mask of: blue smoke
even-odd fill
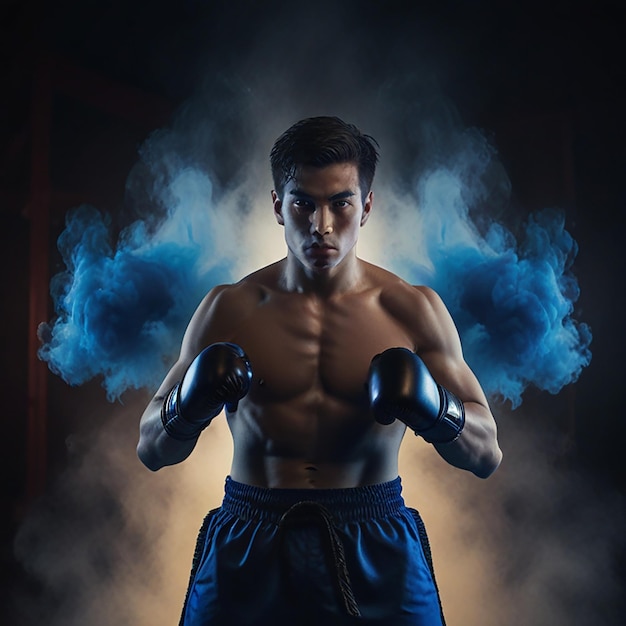
[[[83,206],[68,213],[65,228],[57,243],[67,270],[52,279],[51,290],[55,305],[56,319],[52,325],[43,324],[38,331],[43,345],[38,355],[49,364],[50,369],[72,385],[79,385],[100,375],[110,401],[118,398],[129,388],[156,388],[175,359],[186,323],[204,295],[214,285],[229,280],[232,273],[227,260],[221,253],[218,238],[220,232],[219,217],[212,205],[213,185],[205,174],[194,168],[184,168],[165,183],[163,191],[172,204],[158,226],[150,228],[146,221],[138,220],[123,229],[114,243],[110,217],[89,206]]]
[[[494,152],[476,144],[475,135],[437,167],[422,174],[416,186],[414,198],[419,208],[419,222],[410,246],[403,245],[405,257],[395,262],[395,269],[411,282],[429,285],[442,296],[459,330],[466,360],[475,372],[488,396],[509,400],[514,409],[521,403],[524,390],[530,385],[554,394],[577,379],[590,360],[591,330],[572,317],[580,289],[571,267],[577,253],[577,244],[565,228],[565,217],[562,211],[548,209],[529,215],[517,237],[501,224],[483,219],[471,219],[471,211],[489,202],[494,192]],[[507,188],[508,180],[501,172],[495,178],[498,195]],[[416,212],[413,205],[403,211]]]
[[[578,245],[565,228],[564,214],[554,209],[530,215],[518,234],[490,218],[509,202],[510,183],[489,142],[478,131],[462,131],[445,117],[429,124],[422,115],[426,149],[420,150],[422,166],[403,166],[402,176],[414,169],[417,177],[408,194],[398,200],[390,189],[380,191],[389,217],[379,228],[395,238],[391,257],[380,262],[410,282],[432,286],[442,297],[458,326],[466,358],[489,397],[509,400],[516,408],[529,384],[555,394],[577,378],[590,361],[591,330],[573,317],[579,290],[572,268]],[[217,189],[207,174],[211,164],[198,158],[214,136],[215,125],[194,124],[195,115],[184,119],[184,128],[155,134],[142,150],[143,165],[129,176],[129,196],[144,214],[114,238],[109,218],[88,205],[68,213],[66,228],[57,242],[67,269],[53,279],[51,289],[57,314],[54,323],[40,327],[41,355],[53,371],[74,386],[99,376],[111,401],[130,388],[156,388],[176,357],[186,324],[203,296],[216,284],[236,281],[235,266],[244,250],[251,248],[243,230],[251,221],[248,204],[240,196]]]

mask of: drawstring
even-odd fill
[[[303,527],[314,525],[320,530],[325,555],[329,561],[334,587],[339,598],[348,615],[357,616],[361,615],[355,598],[351,586],[345,558],[343,544],[335,529],[331,513],[319,503],[310,501],[303,501],[294,505],[283,514],[279,522],[279,531],[282,547],[282,556],[286,561],[285,547],[285,530],[292,528]]]

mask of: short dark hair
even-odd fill
[[[354,162],[357,166],[363,201],[371,188],[378,159],[377,142],[371,136],[363,134],[355,125],[347,123],[337,117],[321,116],[304,119],[294,124],[277,139],[270,153],[270,161],[275,190],[281,198],[285,185],[296,176],[298,166],[322,167],[336,163]]]

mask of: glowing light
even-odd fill
[[[149,194],[156,213],[125,227],[117,241],[112,243],[108,217],[88,206],[68,213],[67,226],[58,243],[68,270],[54,278],[52,285],[57,317],[52,325],[41,327],[41,357],[70,384],[79,384],[100,375],[110,399],[118,398],[126,389],[157,386],[176,356],[184,328],[201,298],[214,284],[237,281],[244,275],[285,255],[282,231],[272,216],[268,177],[250,165],[248,178],[230,188],[215,188],[213,174],[185,153],[185,146],[192,143],[193,124],[187,119],[186,136],[181,129],[155,135],[142,151],[143,166],[153,172],[148,190],[131,188],[134,197]],[[442,296],[458,326],[467,359],[489,395],[509,399],[514,407],[520,405],[523,392],[530,384],[553,393],[575,380],[590,360],[591,330],[571,317],[579,291],[571,268],[578,246],[565,228],[563,213],[548,210],[529,217],[520,238],[483,214],[480,232],[471,216],[487,202],[494,187],[505,195],[510,183],[482,134],[450,129],[445,151],[439,146],[435,166],[421,170],[414,184],[398,191],[397,180],[375,180],[376,198],[372,218],[362,231],[359,254],[391,269],[410,282],[430,285]],[[268,156],[250,154],[250,163],[265,163]],[[131,175],[129,185],[146,185],[145,179]]]

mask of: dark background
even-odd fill
[[[512,183],[514,205],[528,211],[554,205],[566,210],[568,228],[581,248],[574,269],[582,290],[575,315],[592,327],[592,362],[578,381],[555,397],[529,390],[524,406],[531,422],[534,406],[553,413],[562,435],[554,452],[557,459],[599,479],[622,500],[625,486],[623,452],[626,431],[622,408],[623,383],[624,235],[626,204],[624,24],[618,2],[532,4],[458,1],[411,9],[404,2],[320,3],[315,8],[279,2],[78,2],[70,0],[55,3],[7,1],[0,8],[3,96],[0,105],[0,181],[3,305],[1,480],[2,484],[2,588],[26,577],[13,558],[12,537],[32,505],[67,464],[67,440],[85,403],[107,404],[97,382],[71,389],[50,373],[39,374],[40,388],[27,377],[34,367],[28,341],[34,331],[28,305],[61,267],[55,245],[67,210],[83,202],[121,212],[126,178],[137,158],[137,149],[153,130],[165,125],[207,75],[237,82],[287,80],[294,94],[332,104],[335,92],[356,91],[389,76],[427,64],[443,94],[455,103],[464,124],[484,129],[497,148]],[[33,237],[42,192],[50,212],[45,236]],[[46,430],[28,428],[29,409],[43,401]],[[615,553],[615,574],[624,574],[623,554]],[[35,472],[30,465],[37,451],[45,461]],[[339,58],[343,76],[332,63]]]

